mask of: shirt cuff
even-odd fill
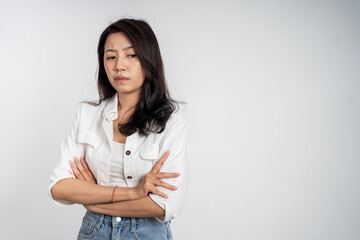
[[[160,222],[165,222],[174,218],[171,213],[170,209],[165,202],[162,197],[159,196],[155,194],[149,194],[150,198],[159,206],[165,211],[165,216],[163,217],[156,217],[154,218]]]

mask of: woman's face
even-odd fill
[[[119,94],[136,94],[140,95],[141,89],[143,83],[145,78],[145,74],[138,58],[135,52],[134,47],[129,39],[125,34],[121,32],[109,34],[106,40],[104,48],[104,67],[108,78],[111,84],[114,88]]]

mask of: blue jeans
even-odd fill
[[[77,240],[89,239],[98,240],[135,240],[173,240],[169,221],[162,223],[153,218],[135,218],[115,217],[107,215],[95,213],[91,211],[87,211],[84,217]]]

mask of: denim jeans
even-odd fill
[[[87,211],[84,217],[77,240],[91,239],[96,240],[134,240],[173,240],[169,221],[162,223],[153,218],[135,218],[115,217],[107,215],[95,213],[91,211]]]

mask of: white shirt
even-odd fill
[[[188,147],[186,125],[182,108],[173,113],[167,123],[165,130],[161,133],[151,133],[147,136],[141,136],[136,132],[126,138],[123,159],[123,167],[125,179],[127,187],[136,187],[146,173],[148,173],[160,158],[168,149],[171,153],[162,166],[159,172],[179,172],[181,176],[174,178],[166,178],[161,180],[177,187],[177,190],[171,190],[161,187],[157,187],[163,192],[168,195],[168,199],[166,199],[154,194],[149,194],[153,201],[165,210],[165,217],[161,218],[156,218],[160,221],[165,221],[176,218],[181,209],[185,200],[189,182],[188,159]],[[68,135],[62,143],[60,158],[50,178],[49,195],[51,197],[51,188],[59,181],[64,179],[74,177],[68,172],[71,171],[69,161],[75,156],[79,157],[83,156],[92,172],[97,180],[97,184],[105,186],[110,186],[110,182],[111,144],[113,140],[113,122],[117,117],[117,108],[118,102],[117,93],[113,97],[103,102],[98,106],[93,106],[85,103],[81,104],[79,108],[71,129]],[[68,205],[73,203],[68,201],[54,200],[58,205]]]

